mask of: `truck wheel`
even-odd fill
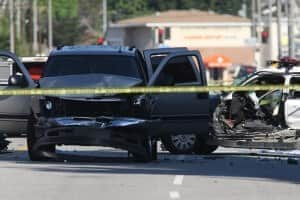
[[[195,146],[197,140],[197,136],[194,134],[190,134],[188,135],[170,135],[162,137],[162,142],[164,146],[170,153],[175,154],[191,154],[194,152]]]
[[[218,145],[211,145],[207,144],[206,140],[200,137],[198,137],[197,140],[194,150],[195,153],[200,155],[204,155],[213,153],[218,147]]]
[[[55,145],[51,145],[47,146],[44,147],[39,150],[34,150],[33,147],[35,145],[37,138],[36,139],[35,133],[34,122],[35,122],[33,118],[31,118],[28,123],[27,130],[27,140],[28,154],[31,161],[42,161],[47,159],[44,155],[43,157],[42,151],[45,151],[53,153],[55,152]]]
[[[8,146],[10,142],[6,140],[6,139],[0,132],[0,152],[5,151],[7,151],[8,147]]]
[[[133,153],[132,154],[134,160],[138,162],[150,162],[157,159],[157,140],[152,138],[148,138],[143,141],[144,144],[143,144],[146,150],[146,154],[144,155]]]

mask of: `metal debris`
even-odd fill
[[[298,159],[294,158],[288,158],[287,163],[291,165],[298,165]]]

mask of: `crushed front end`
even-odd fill
[[[298,148],[299,133],[295,130],[288,127],[283,124],[282,114],[280,108],[282,102],[278,101],[274,105],[274,101],[269,104],[260,106],[259,109],[255,108],[253,101],[248,97],[249,93],[242,93],[240,94],[236,93],[229,99],[224,98],[220,104],[216,109],[213,116],[213,122],[214,136],[220,145],[226,147],[249,148],[275,149],[290,150]],[[269,110],[271,103],[274,109]]]
[[[148,151],[146,141],[151,137],[149,132],[149,126],[155,124],[155,122],[147,118],[147,107],[144,101],[144,96],[129,96],[117,97],[113,96],[91,97],[43,97],[38,99],[40,105],[37,119],[35,123],[35,136],[37,139],[32,149],[37,151],[46,146],[57,145],[71,145],[94,146],[103,146],[117,148],[125,150],[133,154],[142,156],[147,155]]]

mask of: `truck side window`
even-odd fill
[[[166,64],[166,65],[160,74],[157,80],[155,85],[162,86],[172,86],[178,84],[197,82],[197,78],[195,74],[195,72],[187,56],[181,56],[173,58]]]
[[[151,57],[152,68],[153,72],[155,72],[157,68],[160,63],[167,55],[165,54],[163,55],[155,55]]]

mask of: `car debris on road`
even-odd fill
[[[287,89],[264,91],[231,92],[224,97],[221,103],[216,109],[214,116],[214,135],[222,146],[226,146],[246,148],[278,149],[289,150],[299,148],[299,124],[300,120],[299,105],[299,91]],[[283,58],[279,61],[272,61],[280,66],[275,68],[262,69],[254,73],[241,83],[242,86],[255,85],[294,85],[300,83],[300,70],[299,66],[300,62],[294,59]]]
[[[6,151],[8,146],[10,142],[6,140],[6,137],[2,134],[0,132],[0,152],[5,151]]]

